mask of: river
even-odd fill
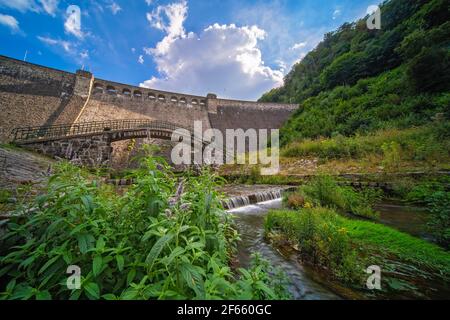
[[[238,244],[238,251],[237,256],[240,266],[245,267],[249,265],[252,253],[258,252],[274,266],[278,266],[282,268],[286,274],[290,282],[289,290],[294,299],[311,300],[332,300],[341,298],[329,290],[312,279],[313,271],[308,269],[293,258],[284,256],[268,243],[264,238],[264,218],[267,214],[269,209],[274,209],[281,208],[282,204],[281,199],[275,199],[268,201],[233,209],[228,211],[234,215],[237,226],[241,239]]]

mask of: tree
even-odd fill
[[[436,92],[448,90],[450,89],[450,53],[448,49],[442,48],[433,47],[429,48],[423,48],[420,53],[411,60],[408,66],[407,74],[415,89],[419,92]]]

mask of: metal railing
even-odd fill
[[[82,135],[96,134],[108,131],[117,131],[139,129],[163,130],[174,131],[177,129],[185,129],[192,133],[191,128],[186,127],[163,121],[155,120],[145,120],[135,119],[133,120],[116,120],[100,121],[65,124],[35,127],[24,127],[12,129],[11,138],[13,142],[24,142],[32,140],[40,140],[60,138]]]

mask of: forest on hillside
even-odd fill
[[[364,134],[382,129],[398,128],[402,129],[426,124],[438,118],[448,119],[450,114],[450,20],[448,0],[390,0],[381,4],[381,30],[369,30],[366,25],[367,17],[356,22],[343,24],[338,30],[325,34],[324,39],[317,47],[296,64],[286,76],[284,85],[265,93],[259,100],[266,102],[292,102],[299,103],[300,107],[281,130],[281,143],[285,145],[298,139],[360,134]]]

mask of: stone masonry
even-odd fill
[[[30,149],[36,151],[42,154],[57,158],[65,159],[77,164],[81,164],[93,167],[106,166],[110,163],[112,151],[111,140],[109,134],[101,134],[99,135],[62,139],[58,139],[32,143],[24,145],[27,149]]]
[[[192,128],[195,121],[202,121],[203,130],[214,128],[223,132],[227,129],[279,129],[298,106],[294,105],[220,99],[214,94],[200,96],[169,92],[133,86],[96,78],[90,72],[79,70],[75,73],[66,72],[13,59],[0,55],[0,142],[9,142],[11,130],[17,127],[38,126],[46,126],[107,120],[142,119],[165,121],[185,127]],[[53,142],[41,148],[53,148],[58,154],[67,152],[67,147],[58,142]],[[104,159],[103,151],[89,151],[89,155],[82,155],[91,160],[97,157]]]

